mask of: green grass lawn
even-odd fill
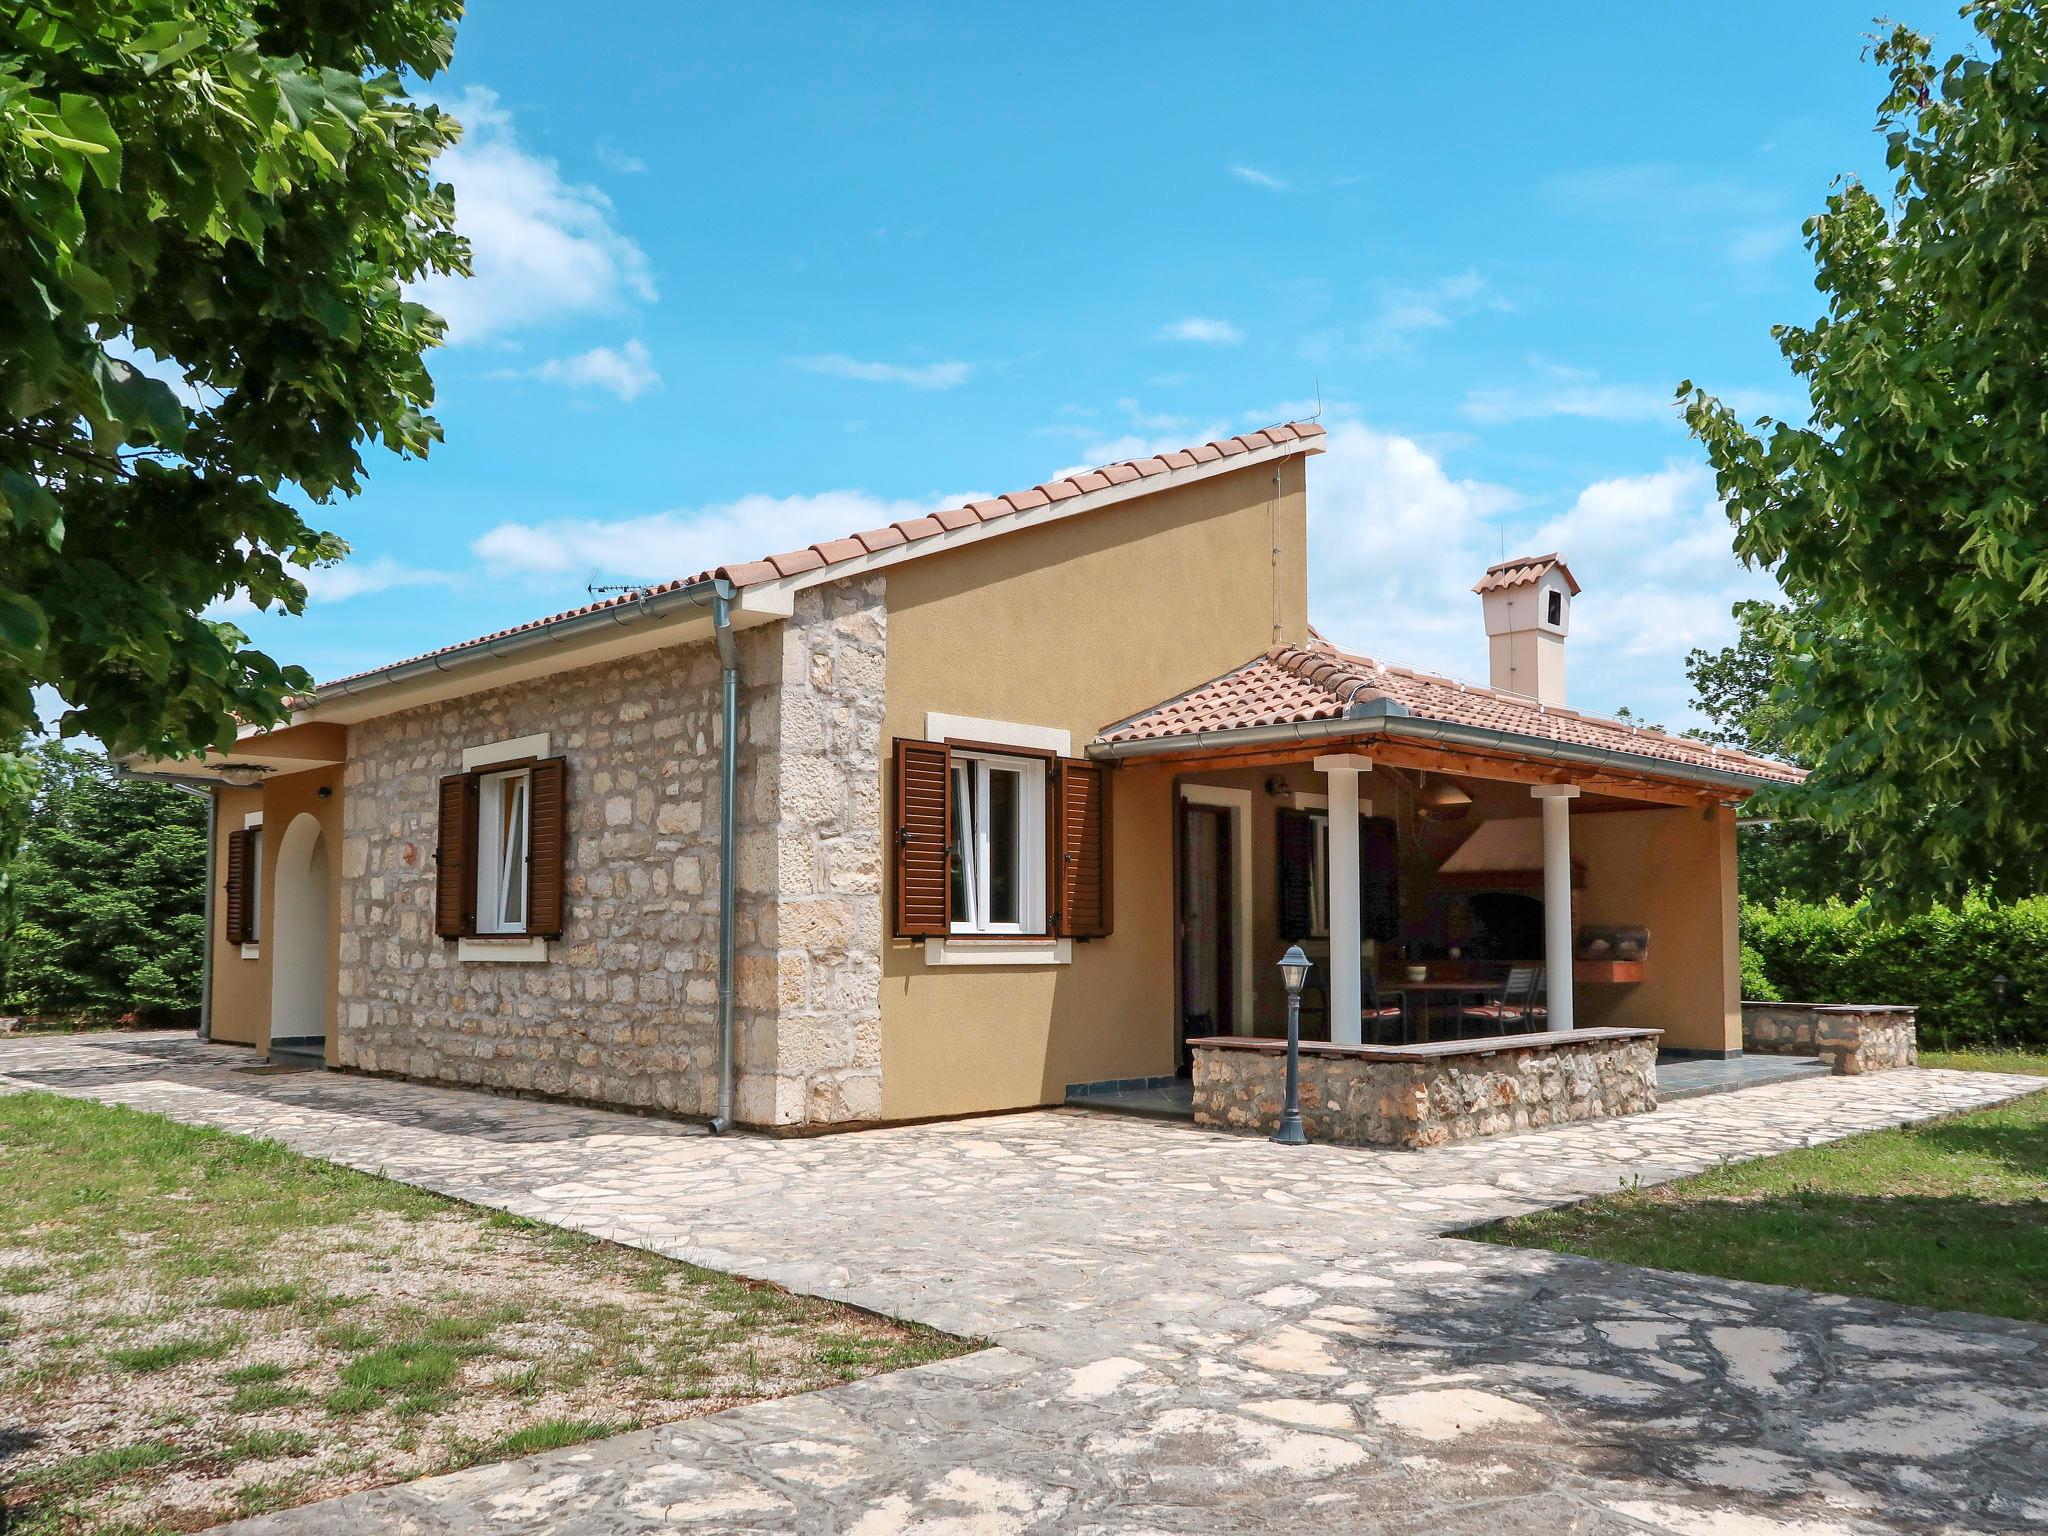
[[[1620,1192],[1572,1207],[1511,1219],[1471,1234],[1494,1242],[1580,1254],[1605,1260],[2048,1323],[2048,1091],[1999,1107],[1724,1167],[1664,1186]],[[1928,1053],[1923,1066],[2048,1076],[2048,1054]]]
[[[250,1140],[94,1102],[27,1092],[0,1096],[0,1530],[11,1536],[130,1536],[199,1529],[227,1519],[810,1389],[957,1354],[976,1346],[949,1336],[446,1199]]]

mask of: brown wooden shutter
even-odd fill
[[[1053,890],[1054,932],[1073,938],[1105,937],[1112,931],[1110,791],[1110,772],[1102,765],[1083,759],[1061,759],[1055,766],[1052,806],[1056,835]]]
[[[439,816],[436,844],[435,934],[443,938],[457,938],[475,934],[475,854],[477,835],[477,775],[470,773],[447,775],[439,781]]]
[[[944,744],[918,740],[895,740],[895,817],[894,838],[895,934],[900,937],[943,936],[950,932],[953,914],[951,868],[953,832],[950,749]]]
[[[566,834],[566,759],[555,757],[536,761],[530,770],[529,817],[528,918],[525,932],[531,936],[559,938],[564,926],[564,885]]]
[[[223,921],[224,937],[229,944],[240,945],[250,943],[252,906],[250,889],[251,851],[250,829],[238,829],[229,833],[226,842],[226,873],[224,882]]]

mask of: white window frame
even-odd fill
[[[957,787],[962,775],[971,777],[975,787],[970,799],[977,811],[986,811],[990,776],[997,772],[1014,773],[1018,779],[1016,872],[1018,884],[1018,920],[997,923],[972,911],[964,920],[957,912],[951,926],[952,934],[1047,938],[1048,899],[1045,856],[1047,779],[1045,759],[955,748],[951,754],[955,777],[948,790],[953,795],[957,847],[963,810]],[[982,816],[966,835],[970,868],[970,902],[985,912],[989,897],[989,827]]]
[[[530,898],[531,808],[531,767],[519,767],[496,772],[485,772],[479,776],[476,924],[479,937],[526,937]],[[514,832],[517,844],[516,865],[508,863],[500,832],[506,796],[517,793],[520,822]],[[516,887],[518,895],[518,920],[512,923],[503,916],[510,891]]]
[[[475,937],[463,937],[457,940],[456,958],[461,963],[545,963],[549,957],[549,939],[515,934],[481,932]],[[495,766],[551,757],[551,736],[544,732],[510,739],[468,747],[463,749],[461,765],[463,772],[486,771]],[[478,901],[479,929],[482,925],[484,890],[479,867],[477,889],[472,893]],[[479,809],[478,864],[483,864],[484,821],[481,805]],[[528,860],[531,852],[531,790],[529,781],[526,847]],[[530,904],[530,885],[526,894]]]

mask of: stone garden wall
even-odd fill
[[[720,669],[709,641],[546,677],[354,726],[347,770],[337,1028],[339,1064],[361,1070],[693,1115],[710,1115],[716,1104]],[[881,576],[804,591],[790,621],[741,631],[736,1110],[741,1121],[785,1127],[858,1120],[880,1115],[879,995],[882,838],[879,770],[886,624]],[[432,930],[436,786],[472,746],[545,731],[569,768],[565,932],[540,963],[465,960]]]
[[[1743,1050],[1754,1053],[1816,1056],[1836,1074],[1852,1075],[1917,1065],[1915,1010],[1909,1006],[1824,1005],[1749,1001],[1743,1002]]]
[[[1473,1049],[1439,1055],[1424,1048],[1303,1045],[1299,1096],[1309,1138],[1326,1143],[1420,1148],[1656,1109],[1656,1030],[1586,1030],[1563,1036],[1520,1036],[1471,1043]],[[1285,1049],[1279,1041],[1220,1036],[1194,1044],[1194,1104],[1197,1124],[1270,1135],[1278,1126],[1284,1097]]]

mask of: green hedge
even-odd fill
[[[1896,923],[1875,923],[1861,905],[1815,904],[1786,900],[1767,906],[1745,905],[1742,916],[1744,994],[1757,981],[1784,1000],[1815,1003],[1914,1004],[1923,1046],[2002,1045],[2048,1046],[2048,896],[2007,904],[1970,899],[1960,909],[1938,908]],[[2007,977],[2005,1004],[1998,1001],[1996,977]]]

